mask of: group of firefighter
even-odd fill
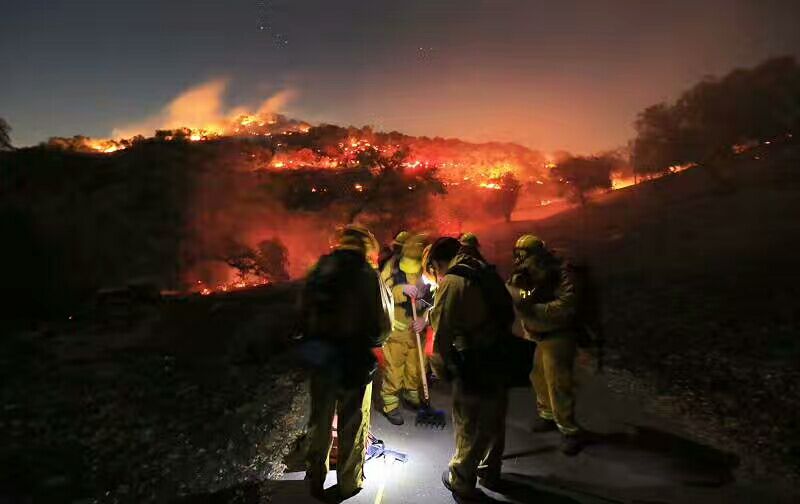
[[[404,231],[397,234],[391,246],[382,248],[366,228],[352,224],[337,230],[331,252],[321,257],[307,276],[301,298],[301,323],[309,361],[313,362],[310,381],[311,411],[309,421],[306,477],[313,495],[322,498],[332,442],[332,422],[337,416],[337,499],[347,499],[360,491],[364,483],[364,461],[368,443],[376,353],[382,353],[381,412],[394,426],[404,423],[403,406],[416,410],[430,406],[420,391],[428,365],[433,376],[452,386],[455,452],[442,476],[443,485],[460,500],[481,500],[485,496],[475,485],[503,493],[501,474],[509,384],[507,362],[514,351],[512,325],[518,320],[526,339],[536,341],[530,380],[534,388],[538,415],[531,427],[534,432],[561,431],[563,453],[577,455],[586,437],[575,421],[572,377],[578,327],[575,293],[566,264],[537,237],[528,233],[518,238],[513,249],[513,273],[504,281],[482,255],[477,237],[469,232],[459,237],[441,237],[431,242],[423,235]],[[418,344],[429,325],[434,336],[431,354],[424,362]]]

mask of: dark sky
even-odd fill
[[[28,145],[55,135],[109,136],[113,129],[151,117],[185,90],[214,79],[228,79],[224,97],[228,105],[257,104],[282,89],[297,93],[284,111],[313,122],[364,125],[416,134],[456,136],[472,140],[507,140],[546,150],[564,149],[587,152],[620,146],[633,134],[631,124],[639,110],[658,101],[673,99],[680,91],[708,74],[720,75],[737,66],[751,66],[772,55],[800,54],[800,1],[754,0],[549,0],[137,0],[4,0],[0,9],[0,114],[13,126],[12,138],[17,145]]]

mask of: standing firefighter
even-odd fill
[[[371,233],[362,227],[350,225],[339,230],[333,252],[322,257],[308,275],[302,294],[301,310],[306,356],[312,366],[310,385],[311,407],[308,430],[309,438],[306,479],[310,481],[312,495],[321,496],[329,464],[329,455],[332,443],[332,422],[336,413],[339,446],[337,465],[338,490],[341,498],[346,498],[358,492],[363,486],[363,467],[370,422],[371,382],[377,364],[371,349],[380,346],[388,335],[391,327],[391,298],[367,258],[377,252],[377,243]]]
[[[382,271],[386,263],[391,259],[400,255],[404,244],[410,236],[410,232],[402,230],[396,234],[390,246],[385,246],[381,248],[378,261],[378,267],[379,271]]]
[[[420,361],[417,348],[416,333],[424,331],[425,319],[421,316],[414,320],[411,303],[427,295],[427,289],[422,280],[421,273],[422,269],[421,261],[424,244],[420,236],[407,237],[402,247],[401,253],[388,260],[381,271],[381,279],[391,291],[394,302],[394,320],[391,335],[382,347],[385,361],[381,391],[381,396],[383,403],[383,413],[393,425],[402,425],[404,421],[400,408],[401,400],[405,401],[410,408],[419,409],[421,405],[419,391],[422,384]]]
[[[477,237],[474,233],[470,232],[465,232],[460,236],[459,241],[462,247],[462,251],[467,252],[471,255],[482,261],[486,262],[482,255],[480,251],[480,243]]]
[[[509,338],[514,317],[512,302],[503,281],[491,266],[465,251],[457,239],[445,237],[437,240],[426,254],[426,270],[436,277],[438,285],[430,315],[431,324],[436,334],[432,362],[437,373],[453,385],[453,423],[455,432],[456,448],[448,469],[442,475],[443,484],[462,500],[480,499],[485,496],[475,486],[479,476],[481,485],[496,491],[500,485],[500,471],[505,439],[505,419],[507,407],[507,386],[505,375],[503,353]]]
[[[533,370],[530,377],[535,391],[539,417],[534,421],[532,429],[535,433],[558,429],[562,435],[562,451],[568,455],[576,455],[580,450],[584,441],[582,432],[574,417],[573,369],[577,346],[578,325],[577,316],[577,300],[574,286],[565,264],[547,248],[542,240],[531,234],[520,236],[515,245],[513,258],[515,268],[509,283],[516,309],[526,336],[536,342]]]

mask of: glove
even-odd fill
[[[518,309],[525,309],[533,300],[531,297],[527,296],[527,291],[524,291],[517,287],[512,286],[508,289],[510,294],[513,306]]]
[[[528,270],[523,268],[518,268],[512,272],[511,278],[508,282],[508,284],[517,289],[522,289],[527,290],[531,288],[533,284],[530,274]]]
[[[418,288],[415,285],[407,284],[405,285],[404,285],[402,290],[405,295],[411,298],[412,298],[416,299],[420,297],[420,293]]]
[[[415,319],[412,323],[412,327],[415,333],[422,333],[427,325],[427,323],[425,319],[420,317],[420,318]]]

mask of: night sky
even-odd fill
[[[12,139],[16,145],[30,145],[55,135],[109,136],[118,127],[150,117],[183,91],[213,79],[226,79],[225,99],[230,105],[257,104],[277,92],[290,90],[296,97],[284,107],[288,115],[310,121],[354,125],[370,124],[380,129],[433,136],[455,136],[470,140],[514,141],[548,151],[566,149],[583,153],[622,146],[631,136],[636,113],[650,104],[669,99],[708,74],[722,75],[736,66],[751,66],[770,56],[800,54],[800,1],[751,0],[618,0],[517,0],[391,0],[4,0],[0,9],[0,114],[13,126]]]

